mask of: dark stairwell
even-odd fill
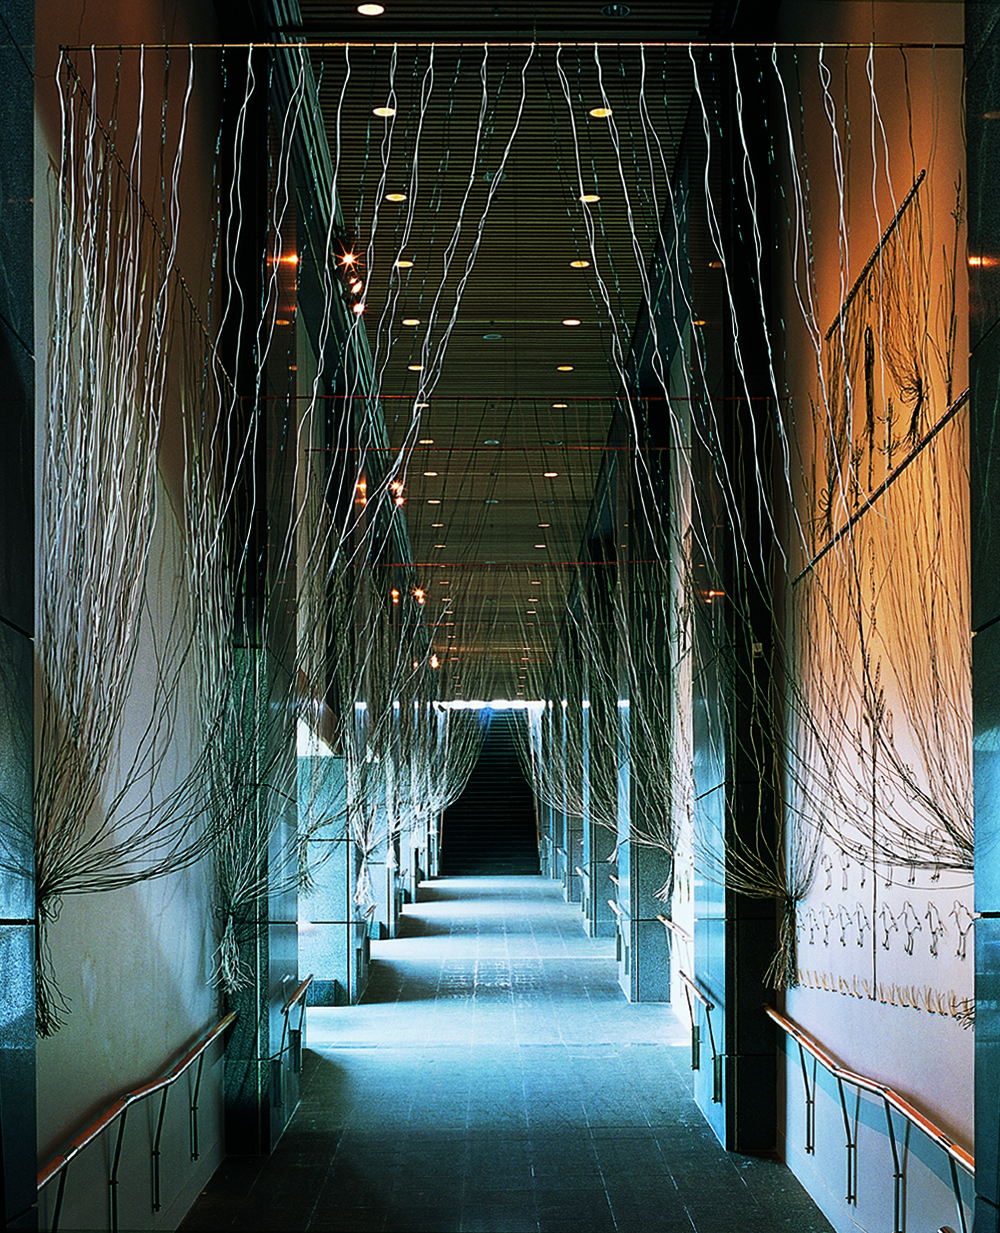
[[[445,877],[464,876],[526,875],[539,873],[537,832],[533,793],[524,775],[517,750],[516,718],[513,712],[493,712],[479,759],[462,794],[443,814],[440,871]]]

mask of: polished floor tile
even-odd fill
[[[691,1099],[689,1035],[667,1005],[627,1003],[617,985],[613,941],[587,939],[578,906],[564,903],[560,887],[540,877],[438,879],[423,886],[418,903],[407,906],[399,938],[372,945],[372,977],[362,1005],[309,1009],[301,1105],[272,1157],[255,1162],[227,1161],[182,1225],[183,1230],[276,1230],[429,1233],[707,1233],[718,1231],[825,1233],[830,1227],[789,1172],[777,1162],[728,1155],[719,1146]]]

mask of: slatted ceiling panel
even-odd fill
[[[667,205],[665,165],[670,168],[692,95],[692,69],[687,50],[648,48],[641,96],[642,57],[637,46],[600,47],[601,84],[593,47],[566,46],[560,54],[571,100],[564,98],[553,48],[537,47],[524,74],[526,101],[502,176],[497,173],[518,112],[528,47],[490,46],[485,55],[488,115],[477,145],[485,41],[687,40],[709,36],[711,4],[633,2],[629,18],[606,19],[597,3],[465,4],[387,0],[380,19],[357,16],[354,4],[303,2],[301,15],[309,36],[339,40],[465,43],[433,51],[433,88],[428,92],[429,47],[397,47],[389,47],[313,48],[323,119],[337,173],[338,195],[364,287],[364,326],[376,362],[392,457],[407,440],[420,440],[406,464],[402,505],[418,584],[428,593],[424,608],[446,691],[474,693],[482,661],[501,672],[495,692],[515,694],[527,668],[546,661],[560,626],[580,553],[622,381],[615,360],[616,344],[625,351],[642,306],[641,270],[649,267],[657,238],[656,213]],[[590,107],[611,106],[619,147],[615,149],[610,120],[589,117]],[[451,317],[474,247],[478,244],[453,325]],[[395,117],[372,115],[389,101],[391,76]],[[601,197],[588,208],[577,199],[583,187]],[[445,255],[464,209],[447,276]],[[657,137],[654,143],[640,121],[640,104]],[[414,403],[427,401],[413,434]],[[385,193],[405,193],[405,201],[387,202]],[[439,345],[451,326],[441,365]]]
[[[335,0],[301,0],[302,23],[293,28],[313,36],[362,41],[437,42],[458,40],[468,42],[527,40],[574,42],[684,40],[704,38],[711,30],[712,4],[674,0],[629,0],[627,16],[617,17],[603,15],[604,0],[549,0],[545,3],[525,0],[492,3],[487,0],[438,0],[427,4],[417,0],[382,0],[385,12],[379,17],[365,17],[357,13],[356,4]]]

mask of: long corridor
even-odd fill
[[[564,903],[560,886],[540,877],[438,879],[422,886],[418,903],[407,906],[399,939],[373,944],[373,975],[361,1006],[309,1010],[301,1105],[274,1154],[265,1160],[228,1159],[181,1227],[186,1230],[288,1230],[421,1233],[693,1233],[817,1233],[830,1227],[786,1168],[774,1162],[729,1155],[721,1149],[691,1099],[689,1034],[667,1005],[628,1005],[617,986],[613,942],[587,939],[578,906]]]

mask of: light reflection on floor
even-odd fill
[[[689,1036],[668,1005],[628,1005],[617,985],[613,941],[586,938],[578,905],[564,903],[560,886],[540,877],[435,879],[406,910],[400,938],[372,944],[373,975],[361,1006],[309,1010],[301,1105],[273,1156],[253,1170],[228,1161],[182,1227],[186,1229],[399,1231],[443,1233],[724,1233],[811,1233],[830,1228],[786,1169],[774,1163],[729,1155],[721,1150],[690,1097]]]

